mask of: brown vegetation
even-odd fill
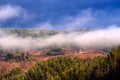
[[[106,53],[102,51],[92,50],[81,50],[67,49],[62,49],[62,51],[60,52],[53,52],[55,51],[51,52],[51,55],[47,55],[47,51],[45,54],[45,51],[40,50],[42,51],[34,51],[30,52],[30,56],[32,56],[32,60],[31,61],[27,60],[23,61],[17,61],[10,59],[12,60],[6,60],[8,61],[4,60],[4,57],[0,57],[0,66],[4,66],[4,68],[7,72],[8,71],[15,67],[19,67],[25,71],[26,71],[34,65],[36,61],[43,60],[49,60],[47,59],[52,58],[58,56],[63,56],[78,57],[83,59],[87,58],[91,58],[99,56],[105,56],[106,54]]]

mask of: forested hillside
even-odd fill
[[[35,29],[30,28],[30,29],[16,28],[1,28],[0,30],[7,35],[14,35],[22,37],[45,37],[54,35],[59,33],[62,32],[62,31],[53,30],[49,30],[37,29],[33,28]],[[63,31],[63,32],[64,32],[65,31]],[[3,35],[3,34],[2,33],[2,35]]]
[[[91,29],[83,28],[75,30],[68,31],[66,30],[47,30],[36,28],[1,28],[0,31],[0,35],[4,35],[2,33],[6,34],[7,35],[14,35],[22,37],[35,37],[33,38],[38,37],[47,37],[55,35],[61,33],[66,34],[72,32],[83,32],[81,33],[87,32],[93,30]]]
[[[120,78],[119,76],[120,72],[120,45],[119,47],[112,49],[110,53],[107,56],[103,57],[99,57],[91,58],[81,59],[77,57],[71,58],[73,57],[57,57],[50,59],[49,59],[46,61],[40,61],[36,62],[36,63],[32,68],[27,71],[23,71],[23,70],[17,67],[12,69],[12,70],[8,72],[4,72],[4,70],[0,70],[0,76],[1,80],[119,80]]]
[[[51,30],[31,29],[25,29],[15,28],[17,29],[9,28],[2,28],[4,29],[0,29],[0,80],[117,80],[118,77],[119,79],[120,67],[120,46],[111,50],[111,48],[115,47],[120,44],[119,43],[119,39],[117,37],[113,39],[113,36],[109,35],[112,31],[111,29],[106,31],[106,30],[95,30],[84,29],[68,31],[60,30]],[[98,36],[94,36],[92,35],[97,35],[95,34],[99,34]],[[105,32],[107,34],[104,36]],[[117,35],[116,33],[115,36]]]

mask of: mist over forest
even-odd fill
[[[0,31],[0,47],[3,49],[23,49],[21,50],[28,49],[39,49],[46,48],[57,47],[59,48],[66,47],[86,49],[97,49],[108,48],[112,48],[119,45],[120,43],[120,38],[119,34],[120,32],[120,28],[116,27],[109,27],[111,28],[99,29],[89,29],[85,28],[77,30],[70,30],[72,31],[66,30],[52,30],[34,29],[29,29],[15,28],[17,29],[9,28],[1,28]]]
[[[120,0],[0,0],[0,80],[120,80]]]

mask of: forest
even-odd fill
[[[104,57],[100,57],[100,56],[92,58],[81,59],[77,57],[71,58],[73,57],[58,56],[60,57],[51,58],[46,61],[37,61],[34,66],[27,71],[23,71],[21,68],[17,67],[14,68],[7,72],[4,71],[4,67],[0,68],[0,80],[119,80],[120,78],[119,73],[120,75],[120,46],[117,47],[112,49],[108,55]]]
[[[6,34],[7,35],[14,35],[22,37],[34,37],[32,38],[40,37],[47,37],[55,35],[61,33],[66,34],[72,32],[81,32],[85,33],[83,32],[93,31],[93,29],[86,28],[82,28],[75,30],[70,31],[66,30],[49,30],[45,29],[31,28],[0,28],[0,36],[4,35],[2,33]]]

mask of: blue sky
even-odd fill
[[[8,27],[19,28],[17,27],[26,28],[34,28],[53,29],[70,29],[87,28],[104,28],[109,27],[114,25],[119,26],[120,26],[120,0],[0,0],[0,27]]]

